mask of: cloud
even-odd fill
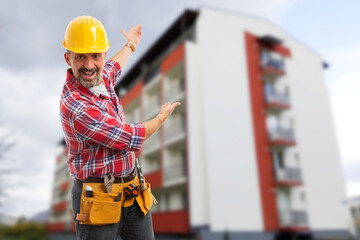
[[[134,25],[140,23],[144,24],[144,39],[141,46],[142,51],[137,54],[139,56],[186,8],[197,8],[201,6],[209,6],[264,17],[273,21],[278,21],[297,0],[279,0],[267,1],[263,0],[249,1],[226,0],[220,1],[215,0],[207,1],[203,0],[193,1],[189,0],[173,1],[170,8],[168,0],[156,0],[150,1],[140,0],[133,4],[128,4],[122,1],[113,0],[101,1],[89,1],[85,0],[71,1],[58,1],[54,2],[37,0],[29,1],[12,1],[0,0],[0,52],[5,53],[5,57],[0,58],[0,65],[13,70],[20,71],[36,66],[64,66],[62,55],[64,51],[61,45],[66,27],[70,20],[80,15],[90,15],[96,17],[102,21],[107,29],[112,46],[109,53],[114,54],[125,43],[119,28],[129,29]]]
[[[25,71],[15,72],[8,69],[0,69],[0,76],[7,81],[2,82],[2,86],[0,92],[2,99],[0,103],[0,110],[3,116],[1,128],[11,135],[11,140],[16,145],[7,153],[5,158],[1,159],[2,166],[12,171],[8,174],[1,177],[2,185],[7,196],[3,201],[5,207],[4,211],[8,214],[15,216],[17,214],[29,216],[39,210],[44,210],[50,203],[49,199],[51,195],[51,186],[53,179],[53,170],[56,156],[61,150],[58,144],[62,137],[62,132],[59,117],[59,98],[61,93],[61,89],[64,81],[65,71],[53,68],[33,68]],[[42,193],[39,195],[34,195],[40,188]],[[37,200],[37,196],[44,196]],[[23,205],[26,203],[28,209]]]
[[[7,68],[17,71],[22,71],[32,67],[47,66],[65,66],[62,57],[64,50],[61,45],[66,27],[70,20],[79,15],[87,15],[102,16],[106,15],[106,9],[99,7],[102,3],[95,1],[80,0],[75,2],[71,1],[43,1],[39,0],[29,1],[8,1],[4,0],[0,2],[0,38],[1,40],[0,51],[6,54],[0,60],[0,65]]]
[[[47,136],[59,135],[61,128],[59,118],[59,102],[61,91],[65,76],[65,70],[61,69],[47,68],[38,68],[30,71],[18,72],[18,73],[3,69],[0,69],[0,74],[5,81],[2,85],[0,92],[3,99],[0,104],[0,109],[6,118],[4,120],[11,131],[20,134],[26,134],[30,135],[34,138],[45,142],[48,140]]]

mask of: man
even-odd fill
[[[72,189],[72,200],[77,239],[116,239],[120,236],[124,239],[154,239],[150,212],[146,208],[145,200],[138,197],[126,205],[124,196],[119,189],[115,191],[113,186],[124,186],[134,183],[133,187],[139,186],[139,182],[135,169],[135,152],[140,150],[144,141],[156,132],[173,111],[180,103],[167,103],[163,105],[158,115],[153,119],[147,122],[130,124],[126,123],[121,104],[116,95],[114,87],[119,79],[121,70],[125,65],[129,57],[135,50],[140,41],[142,33],[140,24],[134,27],[127,33],[122,29],[121,30],[127,41],[124,47],[106,62],[106,53],[110,46],[105,30],[101,22],[91,16],[81,16],[71,21],[67,27],[63,44],[67,51],[64,56],[69,67],[61,98],[60,108],[62,125],[67,146],[69,150],[67,161],[70,173],[75,179]],[[115,206],[114,210],[94,210],[95,198],[105,195],[111,202],[106,204]],[[97,184],[104,183],[108,192],[98,193]],[[121,216],[117,216],[117,211],[121,212],[117,201],[122,201]],[[109,221],[110,215],[115,216],[115,220]],[[89,185],[94,187],[89,189],[90,195],[87,195]],[[88,203],[88,209],[84,204]],[[113,181],[108,185],[108,181]],[[151,203],[146,206],[151,207]]]

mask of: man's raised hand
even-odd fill
[[[142,33],[142,25],[140,24],[136,25],[138,26],[133,26],[127,34],[124,29],[120,29],[127,40],[128,42],[132,42],[135,46],[137,46],[141,39]]]
[[[162,105],[160,112],[157,116],[160,119],[161,123],[164,123],[165,121],[171,114],[174,110],[174,109],[180,105],[180,102],[176,102],[172,104],[168,102],[169,103],[165,103],[167,104]]]

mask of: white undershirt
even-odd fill
[[[91,88],[92,90],[96,91],[96,92],[107,96],[110,97],[110,95],[105,86],[103,83],[100,84]]]

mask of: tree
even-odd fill
[[[15,145],[15,144],[14,140],[8,140],[11,139],[9,132],[3,126],[3,122],[0,122],[0,218],[2,217],[5,206],[5,202],[9,200],[9,197],[6,191],[8,187],[11,187],[11,185],[8,185],[7,177],[12,173],[14,172],[14,168],[12,166],[9,162],[14,162],[14,161],[9,154]]]

